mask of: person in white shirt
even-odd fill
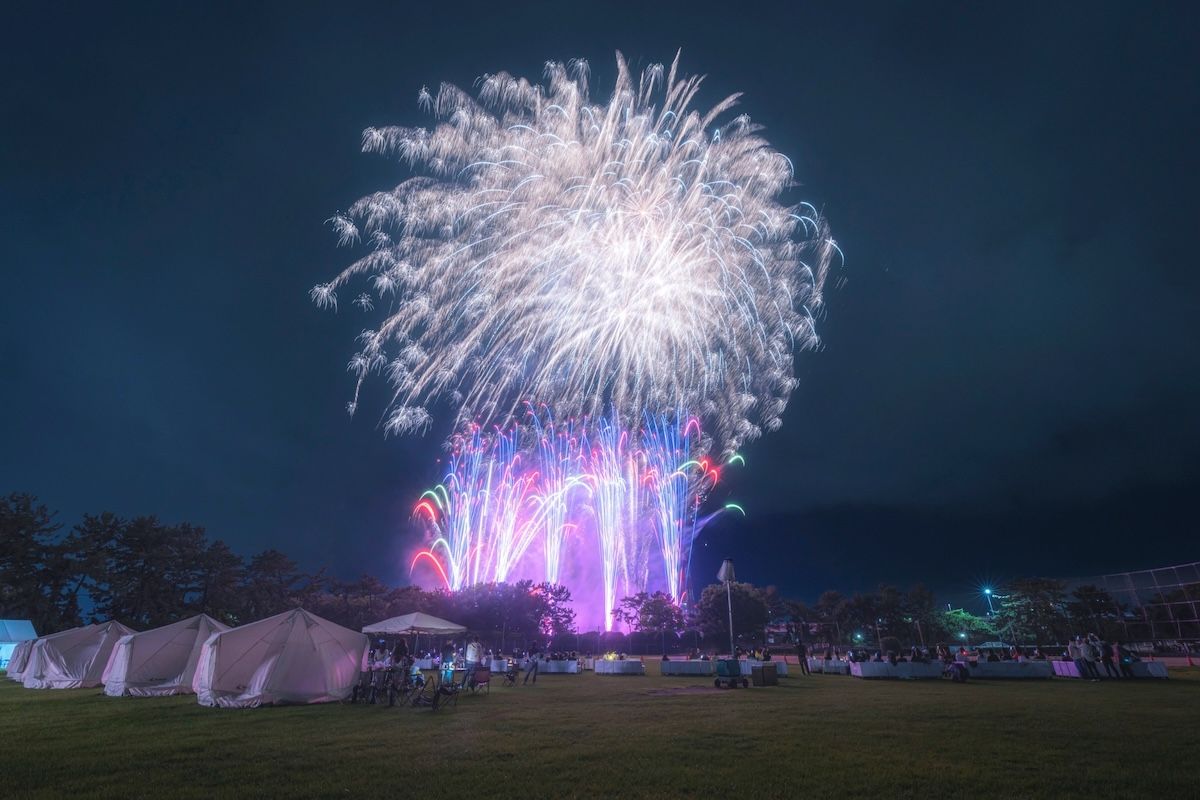
[[[466,675],[468,684],[474,684],[474,674],[481,661],[483,648],[478,636],[474,636],[469,641],[466,647],[465,658]]]

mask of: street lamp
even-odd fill
[[[732,559],[725,558],[717,576],[719,581],[725,582],[727,593],[727,598],[730,638],[730,657],[733,658],[735,654],[733,621],[731,597],[731,584],[735,579],[734,565]]]
[[[989,609],[989,615],[994,615],[994,610],[992,604],[992,597],[993,593],[991,587],[984,587],[982,591],[987,601]]]

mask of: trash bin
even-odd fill
[[[777,667],[773,664],[769,663],[751,667],[751,683],[755,686],[771,686],[778,685]]]

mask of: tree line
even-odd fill
[[[29,618],[42,633],[75,626],[89,619],[116,619],[136,629],[147,629],[202,612],[233,626],[301,606],[352,629],[399,614],[422,611],[452,620],[503,645],[578,640],[568,588],[528,581],[470,586],[458,592],[426,591],[414,586],[392,587],[368,574],[350,582],[302,570],[286,554],[270,548],[245,559],[221,540],[210,540],[203,528],[186,523],[166,524],[152,515],[124,518],[108,512],[86,515],[68,529],[32,494],[14,493],[0,499],[0,618]],[[1081,586],[1069,592],[1061,580],[1030,578],[1010,582],[993,597],[1000,603],[994,615],[982,616],[941,607],[930,590],[919,584],[905,590],[887,585],[850,595],[827,590],[812,604],[784,597],[776,588],[740,583],[707,586],[683,609],[660,591],[623,598],[612,612],[614,621],[641,636],[640,644],[618,633],[596,638],[589,649],[728,648],[730,605],[736,642],[790,644],[801,641],[885,649],[942,643],[977,644],[985,640],[1038,644],[1061,643],[1074,634],[1093,632],[1110,639],[1126,638],[1130,609],[1096,586]],[[1168,614],[1177,593],[1188,598],[1189,586],[1163,593],[1160,615]],[[1175,624],[1183,639],[1200,637],[1195,621]]]
[[[268,549],[245,559],[221,540],[210,540],[203,528],[186,523],[167,524],[153,516],[123,518],[111,513],[87,514],[68,530],[50,510],[30,494],[14,493],[0,499],[0,618],[29,618],[42,633],[73,627],[93,619],[114,619],[141,631],[203,612],[229,625],[240,625],[300,606],[356,631],[375,621],[420,610],[461,623],[473,631],[494,631],[515,641],[574,632],[574,616],[567,587],[523,581],[511,584],[481,584],[459,592],[425,591],[416,586],[391,587],[369,574],[352,581],[338,580],[321,571],[308,574],[280,550]]]

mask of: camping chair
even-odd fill
[[[390,670],[374,670],[371,674],[370,688],[367,702],[372,705],[377,704],[388,691],[387,687],[390,676]]]
[[[509,661],[506,670],[503,675],[503,685],[507,687],[515,687],[518,675],[518,673],[514,662]]]
[[[365,702],[370,691],[372,676],[371,671],[362,671],[360,675],[359,681],[354,685],[350,701],[352,705],[358,703],[360,699]]]
[[[414,708],[425,706],[436,707],[436,703],[439,687],[437,683],[433,681],[425,681],[422,685],[416,686],[410,693],[409,705]]]
[[[437,710],[444,707],[452,706],[456,707],[459,696],[461,692],[461,686],[457,684],[444,684],[438,688],[435,694],[432,705],[433,710]]]
[[[481,691],[486,694],[490,693],[490,669],[486,667],[477,667],[474,672],[471,684],[471,689],[473,693],[478,693]]]

